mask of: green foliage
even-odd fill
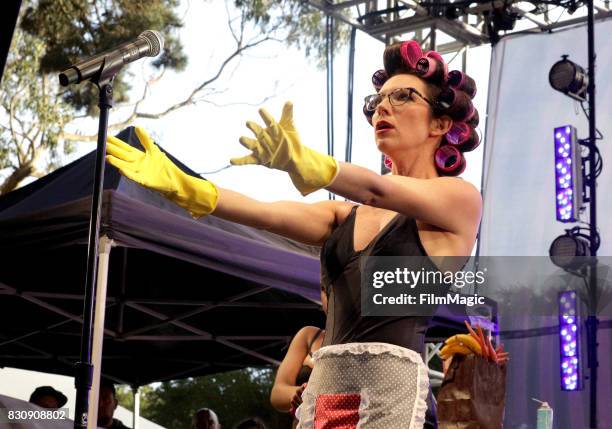
[[[193,414],[199,409],[205,407],[214,410],[217,414],[223,428],[232,429],[238,422],[247,417],[259,417],[271,428],[290,428],[292,419],[289,415],[275,411],[270,404],[269,397],[274,378],[274,372],[270,369],[250,369],[222,373],[203,377],[165,382],[145,394],[146,399],[142,399],[141,415],[159,424],[171,429],[191,427]]]
[[[40,72],[44,74],[61,72],[77,60],[86,58],[114,47],[135,38],[146,29],[159,30],[165,37],[165,48],[163,54],[153,63],[155,67],[166,67],[178,70],[184,69],[188,62],[176,32],[183,25],[176,13],[180,0],[39,0],[34,4],[26,9],[20,24],[23,30],[43,40],[46,46],[45,54],[40,58]],[[77,109],[84,109],[89,114],[95,113],[98,99],[97,90],[90,85],[71,86],[65,94],[65,99]],[[129,83],[125,73],[120,73],[114,81],[114,94],[116,102],[124,102],[128,100]]]
[[[282,30],[284,41],[290,46],[294,46],[304,51],[307,57],[314,59],[320,67],[325,67],[326,49],[326,21],[325,14],[317,9],[310,6],[304,0],[234,0],[235,7],[243,12],[246,19],[259,27],[262,33],[268,33],[277,29]],[[334,51],[338,52],[347,42],[350,35],[350,28],[335,19],[334,26]]]
[[[116,398],[121,406],[131,411],[133,410],[134,406],[134,398],[132,389],[126,386],[117,386],[116,391]],[[141,410],[145,410],[150,408],[150,396],[154,389],[152,386],[143,386],[139,388],[140,398],[140,406]]]
[[[39,156],[42,150],[50,154],[48,161],[53,162],[57,157],[59,148],[68,153],[73,149],[70,145],[60,145],[59,138],[64,126],[71,117],[70,108],[62,101],[57,80],[39,73],[38,66],[45,53],[45,45],[40,39],[16,29],[7,61],[2,82],[0,86],[0,106],[4,112],[0,119],[0,169],[10,168],[14,170],[31,165]]]

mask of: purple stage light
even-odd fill
[[[576,129],[572,126],[565,126],[554,128],[555,155],[555,178],[556,200],[556,217],[559,222],[575,222],[578,217],[578,213],[582,204],[582,176],[581,172],[577,167],[581,166],[580,157],[579,146],[576,141]]]
[[[564,291],[559,294],[559,325],[560,361],[561,389],[565,391],[574,391],[582,389],[580,365],[579,352],[579,331],[578,326],[579,320],[577,316],[577,296],[575,291]]]

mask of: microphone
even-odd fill
[[[123,65],[130,63],[144,57],[155,57],[163,50],[164,38],[158,31],[146,30],[139,35],[135,40],[124,43],[115,48],[94,56],[90,58],[73,65],[59,74],[59,81],[62,86],[67,86],[74,83],[79,83],[85,80],[99,81],[103,75],[108,76],[116,74]]]

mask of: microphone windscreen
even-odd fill
[[[150,47],[149,52],[147,56],[155,57],[163,50],[164,44],[164,39],[161,33],[157,31],[150,30],[146,30],[139,35],[139,38],[145,39],[148,43]]]

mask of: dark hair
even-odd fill
[[[116,398],[116,390],[115,386],[113,382],[105,378],[100,378],[100,382],[99,389],[102,390],[103,388],[107,388],[111,390],[114,398]]]
[[[247,418],[247,419],[240,421],[236,427],[236,429],[254,429],[252,428],[261,429],[267,429],[266,425],[259,419],[257,418]]]
[[[59,408],[63,407],[67,403],[67,398],[64,394],[50,386],[38,386],[32,393],[30,397],[29,402],[33,403],[37,403],[42,397],[46,396],[50,396],[56,399]]]
[[[415,41],[404,41],[389,46],[385,49],[383,57],[384,65],[384,70],[377,70],[371,80],[377,92],[390,77],[400,74],[409,74],[417,76],[426,82],[429,94],[433,101],[432,109],[434,117],[448,116],[454,121],[450,130],[444,136],[441,143],[434,156],[434,161],[439,174],[446,176],[455,176],[462,173],[466,164],[463,153],[475,149],[480,143],[479,135],[476,131],[479,119],[478,113],[471,100],[476,95],[476,85],[472,78],[458,70],[448,71],[448,67],[439,53],[432,51],[423,52],[419,44]],[[374,112],[364,108],[364,113],[370,123]]]

